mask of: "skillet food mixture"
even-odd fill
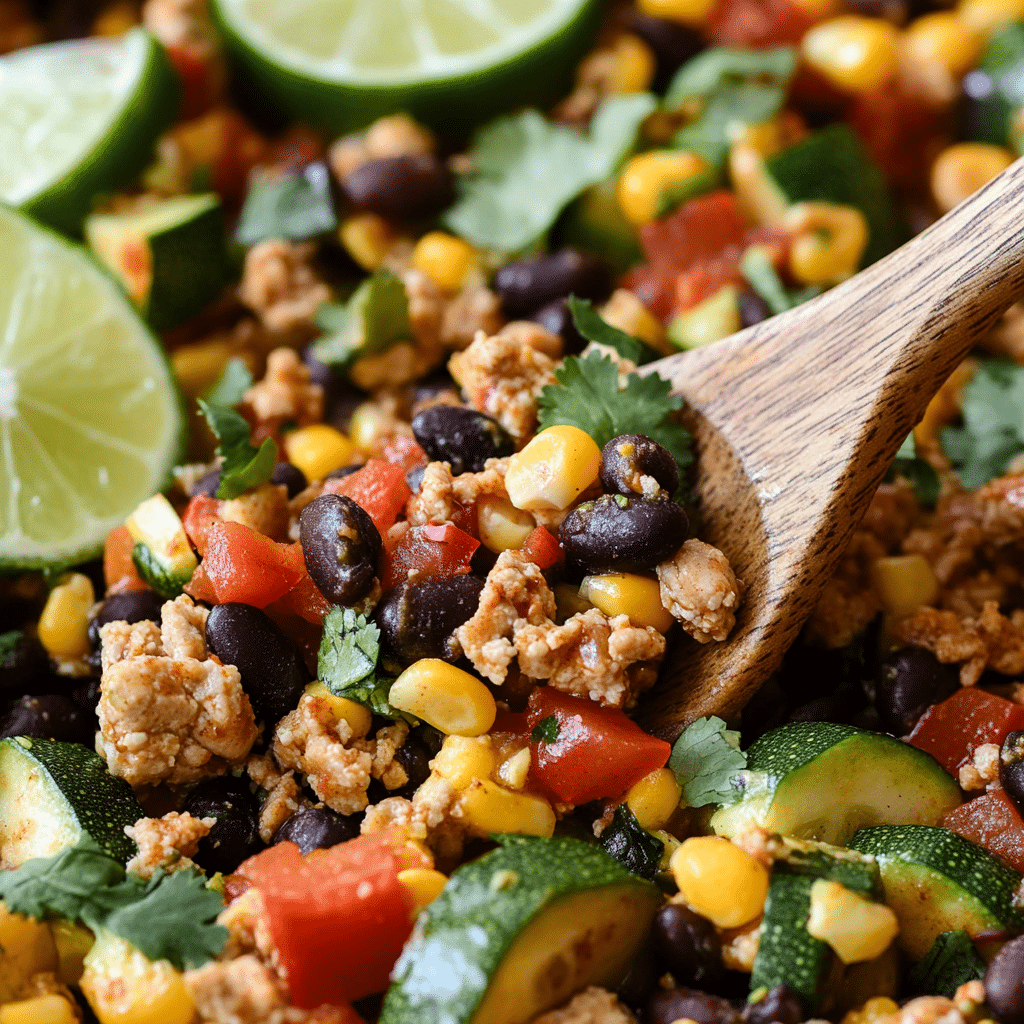
[[[492,0],[488,2],[177,0],[8,3],[0,9],[0,535],[0,860],[0,1024],[301,1024],[800,1024],[1024,1023],[1024,309],[1014,308],[942,389],[896,459],[796,646],[737,722],[698,719],[672,744],[646,734],[630,719],[669,649],[728,642],[745,590],[725,554],[702,541],[686,415],[662,378],[634,371],[660,355],[709,343],[815,296],[894,248],[1010,164],[1024,146],[1024,2],[968,0],[940,10],[924,0]]]

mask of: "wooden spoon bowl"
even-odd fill
[[[705,715],[734,716],[777,666],[811,612],[896,452],[948,375],[1012,302],[1024,293],[1024,162],[1023,158],[966,201],[894,253],[819,298],[706,347],[662,359],[642,369],[666,376],[692,409],[698,457],[698,498],[704,539],[723,550],[748,589],[734,629],[726,643],[701,645],[686,636],[667,656],[658,683],[642,703],[637,721],[651,732],[671,740],[691,721]]]

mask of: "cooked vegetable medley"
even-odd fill
[[[891,0],[501,0],[404,3],[376,0],[8,0],[0,13],[0,868],[0,1024],[802,1024],[1024,1024],[1024,306],[1014,307],[940,391],[901,450],[795,646],[738,720],[697,719],[671,744],[633,721],[664,660],[694,644],[725,644],[744,611],[743,567],[705,541],[692,487],[700,473],[681,400],[647,362],[717,340],[815,297],[887,254],[1024,153],[1024,1]]]

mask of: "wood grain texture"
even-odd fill
[[[805,621],[899,447],[949,373],[1014,300],[1024,294],[1024,158],[908,244],[820,298],[707,347],[663,359],[644,368],[667,376],[692,409],[698,454],[698,495],[704,526],[700,536],[724,550],[748,591],[735,629],[726,643],[701,645],[686,636],[668,655],[656,688],[645,698],[637,718],[646,729],[671,740],[695,718],[709,714],[734,716],[778,664]]]

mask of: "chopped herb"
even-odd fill
[[[740,269],[748,284],[765,302],[772,314],[782,313],[822,293],[822,289],[816,285],[796,290],[787,290],[782,283],[766,250],[763,246],[754,245],[747,248],[741,260]]]
[[[590,301],[570,295],[568,303],[576,329],[586,340],[613,348],[623,357],[639,364],[642,357],[642,346],[638,339],[609,324],[593,307]]]
[[[1007,359],[991,359],[981,364],[964,390],[962,402],[963,426],[943,428],[940,437],[942,448],[951,461],[964,487],[972,490],[1007,471],[1013,458],[1024,451],[1024,368]]]
[[[81,922],[94,931],[105,929],[132,944],[151,960],[167,959],[179,970],[200,966],[222,953],[229,931],[214,920],[224,906],[222,896],[207,888],[202,874],[187,868],[169,875],[158,871],[149,882],[126,873],[122,865],[102,851],[92,838],[84,833],[78,842],[52,857],[31,859],[12,871],[0,872],[0,894],[9,910],[40,919],[59,917]]]
[[[0,634],[0,669],[13,669],[17,663],[19,647],[26,642],[26,636],[24,632],[19,630],[12,630]]]
[[[545,386],[538,402],[540,425],[544,428],[557,424],[574,425],[585,431],[601,446],[620,434],[633,433],[644,435],[658,442],[672,454],[682,469],[692,461],[692,436],[673,416],[683,406],[683,399],[671,393],[671,383],[655,373],[643,375],[631,373],[624,388],[619,390],[618,368],[611,357],[593,352],[583,357],[570,356],[555,374],[558,384]]]
[[[235,235],[236,241],[247,246],[272,238],[283,238],[297,241],[311,238],[334,230],[338,226],[331,191],[330,177],[327,167],[322,162],[314,162],[306,166],[301,173],[279,177],[265,173],[257,174],[252,181],[239,220]]]
[[[501,117],[479,130],[472,145],[473,173],[461,182],[461,197],[442,217],[448,228],[478,246],[510,252],[521,250],[543,238],[567,204],[591,186],[608,178],[634,145],[642,121],[656,108],[656,100],[645,93],[608,98],[600,107],[591,124],[589,135],[552,123],[536,110],[527,110],[515,116]]]
[[[887,477],[889,480],[897,474],[903,475],[910,483],[917,497],[925,506],[934,507],[938,499],[940,491],[940,482],[936,471],[929,462],[917,456],[916,445],[912,432],[900,447]]]
[[[198,404],[201,411],[219,442],[216,452],[222,459],[221,470],[221,481],[216,493],[216,498],[229,499],[237,497],[249,489],[265,482],[271,478],[277,459],[277,449],[273,440],[268,437],[258,449],[250,444],[250,428],[248,422],[237,412],[199,399]]]
[[[717,717],[705,717],[695,721],[680,735],[673,748],[668,764],[683,789],[683,799],[688,806],[697,807],[713,804],[729,805],[738,801],[743,794],[734,783],[737,773],[746,769],[746,756],[739,748],[739,731],[727,730],[725,721]]]
[[[400,342],[411,341],[414,337],[410,320],[408,298],[404,283],[391,270],[379,269],[358,287],[346,303],[325,303],[317,313],[317,324],[327,334],[313,344],[313,353],[320,361],[337,368],[343,368],[360,357],[380,354]]]
[[[380,628],[352,609],[335,606],[325,617],[323,634],[318,659],[318,677],[333,694],[365,705],[382,717],[418,724],[418,720],[392,707],[387,698],[394,679],[378,672],[379,644]]]
[[[537,743],[544,742],[550,744],[555,743],[558,739],[560,732],[558,718],[554,715],[549,715],[539,721],[536,726],[532,729],[530,738],[532,743]]]
[[[245,393],[253,383],[253,376],[247,365],[240,358],[232,357],[225,365],[224,371],[218,381],[211,387],[203,397],[209,404],[227,408],[233,408],[241,402]]]
[[[938,994],[951,999],[960,985],[970,981],[983,979],[986,969],[986,963],[964,930],[942,932],[938,935],[929,950],[922,959],[911,968],[908,978],[912,991],[924,994]]]
[[[656,876],[664,851],[664,845],[658,838],[640,826],[630,808],[624,802],[616,808],[612,821],[605,829],[600,838],[600,845],[604,851],[637,876],[650,880]]]

